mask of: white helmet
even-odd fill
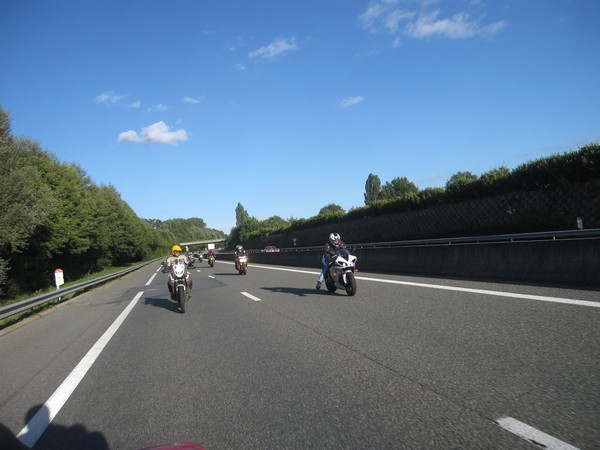
[[[329,235],[329,240],[330,244],[335,246],[339,245],[341,238],[339,234],[334,232]]]

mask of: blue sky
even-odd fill
[[[10,113],[13,134],[34,139],[64,162],[75,162],[98,184],[112,184],[139,217],[159,219],[202,217],[208,226],[228,233],[235,224],[235,208],[240,202],[250,215],[262,220],[276,215],[285,219],[312,217],[326,204],[335,203],[347,210],[364,205],[365,181],[371,172],[384,182],[406,176],[420,188],[443,186],[453,174],[466,170],[478,175],[503,165],[512,168],[533,159],[580,148],[587,143],[600,141],[600,2],[595,0],[185,0],[167,1],[147,0],[3,0],[0,5],[0,105]],[[178,198],[177,179],[183,191]]]

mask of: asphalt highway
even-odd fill
[[[312,269],[251,265],[246,276],[236,273],[231,262],[219,261],[213,269],[204,261],[193,270],[194,292],[184,315],[169,298],[165,278],[157,265],[150,265],[0,332],[0,420],[35,449],[139,449],[175,442],[194,442],[208,449],[273,448],[475,449],[600,448],[600,292],[529,285],[514,285],[357,272],[357,295],[315,289],[319,261]]]

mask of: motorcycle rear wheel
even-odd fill
[[[183,285],[179,285],[177,289],[177,297],[181,312],[185,314],[186,304],[186,299],[187,301],[185,288]]]
[[[334,283],[330,279],[326,279],[325,282],[326,287],[329,292],[335,292],[337,289]]]

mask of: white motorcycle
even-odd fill
[[[334,254],[330,259],[328,269],[325,275],[325,284],[329,292],[333,292],[339,289],[344,289],[349,296],[354,296],[356,292],[356,280],[354,274],[357,257],[353,255],[346,249],[341,249]]]
[[[185,313],[186,308],[186,304],[189,299],[189,293],[187,289],[187,282],[189,275],[185,261],[178,259],[172,264],[169,276],[169,282],[172,287],[175,299],[178,303],[182,313]]]

